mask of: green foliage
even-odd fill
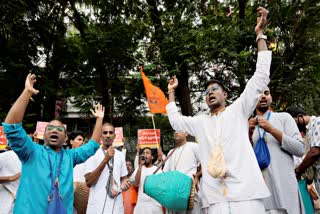
[[[121,1],[93,1],[14,0],[0,3],[0,120],[2,121],[14,101],[19,95],[23,87],[25,77],[30,70],[38,74],[38,82],[36,87],[40,90],[40,94],[34,97],[35,102],[30,104],[28,111],[32,116],[26,117],[26,123],[33,124],[35,120],[48,120],[54,117],[55,104],[56,100],[73,98],[73,103],[88,115],[93,103],[100,102],[106,106],[106,119],[126,128],[131,135],[135,134],[135,129],[150,126],[150,121],[145,116],[148,111],[144,90],[137,66],[142,62],[146,74],[155,85],[166,91],[169,74],[177,74],[180,83],[177,92],[178,101],[183,114],[192,115],[203,109],[193,105],[191,100],[198,97],[199,92],[203,91],[206,80],[213,78],[218,79],[226,85],[229,95],[228,102],[233,102],[243,90],[248,80],[254,73],[256,60],[255,35],[254,31],[257,4],[252,5],[245,1],[224,1],[197,1],[179,0],[161,1],[151,0],[143,1],[135,0]],[[319,98],[320,38],[320,6],[318,0],[292,1],[269,1],[270,17],[266,32],[271,42],[273,57],[270,86],[275,110],[281,110],[292,104],[305,106],[308,112],[315,114],[319,113],[320,102]],[[162,129],[169,133],[170,127],[165,117],[156,115],[156,121]],[[234,14],[227,16],[229,3],[234,7]]]

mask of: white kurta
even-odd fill
[[[124,213],[124,209],[123,205],[122,194],[113,199],[108,196],[106,190],[106,185],[108,180],[109,174],[109,169],[107,165],[106,165],[99,178],[96,184],[91,187],[90,190],[87,209],[87,214],[94,214],[98,213],[109,214],[120,214]],[[126,167],[125,158],[122,153],[115,149],[114,159],[114,163],[113,172],[114,179],[120,186],[120,178],[126,176],[128,172]],[[105,157],[104,152],[100,149],[91,157],[86,161],[85,170],[86,168],[86,174],[91,172],[95,170]]]
[[[0,184],[0,214],[5,214],[12,213],[16,194],[19,184],[20,179],[17,179],[16,181],[10,182]],[[15,175],[20,172],[21,172],[21,163],[17,155],[11,150],[6,152],[0,153],[0,176],[11,176]]]
[[[276,113],[272,112],[269,119],[271,125],[282,133],[282,141],[280,146],[279,142],[270,134],[266,133],[264,138],[267,144],[270,154],[271,161],[268,167],[263,172],[266,183],[271,193],[271,196],[265,199],[264,202],[266,210],[284,210],[290,214],[299,214],[304,213],[304,209],[299,205],[303,204],[294,170],[295,169],[294,164],[293,155],[300,157],[304,154],[304,146],[301,135],[293,118],[287,113]],[[256,127],[252,137],[255,146],[255,144],[259,137],[258,127]],[[260,129],[261,135],[262,133],[262,129]]]
[[[183,145],[179,147],[176,148],[174,152],[169,158],[165,164],[163,170],[165,172],[176,170],[181,172],[187,175],[191,178],[193,179],[193,175],[197,173],[197,167],[199,166],[200,162],[199,146],[197,143],[189,142],[188,142]],[[195,193],[195,197],[194,206],[193,210],[188,211],[189,214],[196,214],[200,213],[200,198],[198,193]],[[167,213],[183,214],[188,212],[169,212]],[[169,150],[168,157],[172,152],[173,150]]]
[[[258,57],[256,71],[253,76],[248,82],[245,89],[239,98],[224,111],[215,116],[207,115],[202,115],[191,117],[183,116],[179,113],[175,102],[170,102],[166,107],[170,123],[176,131],[186,132],[191,135],[196,137],[199,143],[201,166],[202,164],[203,182],[202,189],[210,205],[221,202],[232,201],[244,201],[267,198],[270,194],[264,181],[248,137],[248,119],[255,108],[260,95],[267,86],[269,82],[269,73],[271,61],[271,51],[260,51]],[[212,147],[221,142],[227,167],[227,176],[226,181],[227,195],[223,196],[223,188],[221,178],[216,179],[209,175],[206,169]]]
[[[145,178],[149,175],[152,175],[153,173],[157,168],[158,167],[154,166],[148,168],[144,166],[142,166],[140,180],[139,184],[138,197],[136,205],[134,209],[134,214],[161,214],[163,213],[162,209],[162,205],[152,198],[146,194],[145,194],[143,190]],[[131,179],[134,179],[136,175],[138,168],[133,172],[132,176],[131,174]]]
[[[85,178],[84,176],[86,172],[85,171],[85,163],[87,162],[84,162],[84,163],[76,165],[74,168],[73,173],[74,182],[78,182],[85,183]]]
[[[165,164],[163,170],[165,172],[175,170],[177,170],[187,175],[193,179],[193,175],[196,174],[198,165],[200,164],[200,160],[199,147],[197,143],[189,142],[175,149],[174,153],[171,155]],[[169,155],[173,150],[170,150],[168,154]]]

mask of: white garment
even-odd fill
[[[202,189],[210,205],[221,202],[230,201],[244,201],[265,198],[270,195],[260,170],[253,150],[248,137],[248,119],[255,108],[259,97],[269,82],[269,72],[271,61],[271,51],[260,51],[258,57],[256,71],[252,78],[248,82],[245,89],[239,98],[222,112],[215,115],[202,115],[191,117],[183,116],[179,113],[175,102],[170,102],[166,107],[170,123],[174,130],[187,133],[198,138],[203,178],[203,182]],[[216,143],[221,143],[223,148],[224,155],[227,166],[227,177],[225,182],[227,191],[227,195],[223,196],[223,187],[221,178],[214,178],[208,174],[206,169],[210,153],[213,147]]]
[[[161,214],[163,213],[162,209],[162,205],[152,198],[146,194],[145,194],[143,190],[145,178],[149,175],[152,175],[153,173],[157,168],[158,167],[154,166],[148,168],[144,166],[142,166],[140,179],[139,186],[137,203],[134,210],[134,214],[141,214],[148,213],[157,214]],[[133,173],[130,180],[135,178],[138,168],[133,172]]]
[[[204,212],[206,214],[266,214],[265,210],[264,205],[262,200],[251,200],[249,201],[228,202],[225,202],[217,203],[210,205],[210,207],[205,209]]]
[[[163,171],[166,172],[176,170],[183,173],[187,175],[191,178],[193,179],[193,175],[196,174],[198,165],[200,164],[200,160],[199,147],[197,143],[189,142],[188,142],[183,145],[179,147],[176,148],[173,154],[169,157],[164,166]],[[185,213],[196,214],[200,213],[200,192],[195,194],[194,206],[193,210],[181,212],[169,212],[167,213],[178,214],[183,214]],[[168,157],[172,152],[173,150],[169,150]]]
[[[199,147],[197,143],[189,142],[187,142],[187,143],[181,146],[176,148],[174,152],[169,158],[165,164],[163,170],[165,172],[171,171],[173,170],[177,170],[187,175],[193,179],[193,175],[197,173],[197,168],[200,163]],[[173,150],[169,150],[168,157],[172,152]]]
[[[99,178],[96,184],[91,187],[90,190],[87,209],[87,214],[94,214],[98,213],[111,214],[119,214],[124,213],[124,209],[123,205],[122,194],[118,195],[117,197],[113,199],[108,196],[106,190],[106,185],[108,180],[109,174],[109,169],[107,165],[106,165]],[[120,178],[125,176],[128,174],[126,166],[125,159],[121,151],[115,150],[114,159],[113,175],[116,183],[120,185]],[[85,170],[86,172],[85,174],[89,173],[95,170],[102,161],[104,159],[105,155],[102,149],[99,149],[94,156],[90,157],[86,162]]]
[[[19,184],[20,179],[17,179],[16,181],[10,182],[0,184],[0,214],[5,214],[12,213],[16,194]],[[0,176],[11,176],[15,175],[20,172],[21,172],[21,163],[17,155],[11,150],[6,152],[0,153]]]
[[[85,183],[85,178],[84,176],[86,172],[85,171],[85,163],[87,162],[84,162],[84,163],[76,165],[73,169],[73,176],[74,182],[78,182]]]
[[[287,214],[286,210],[282,209],[276,209],[278,210],[273,209],[275,210],[266,210],[266,214]]]

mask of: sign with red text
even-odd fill
[[[1,125],[0,128],[0,150],[4,150],[6,149],[7,141],[6,137],[3,131],[3,127]]]
[[[148,147],[153,148],[158,148],[158,147],[160,144],[160,129],[139,129],[138,132],[138,144],[140,148]]]
[[[45,132],[46,126],[50,123],[48,122],[44,122],[38,121],[36,125],[36,133],[37,133],[36,137],[39,139],[43,139],[44,134]]]
[[[113,143],[113,147],[119,147],[124,145],[123,138],[124,137],[123,134],[123,127],[115,127],[115,135],[116,135]]]

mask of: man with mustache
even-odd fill
[[[157,167],[153,165],[154,156],[152,155],[152,151],[150,148],[146,147],[141,150],[143,151],[142,152],[141,159],[139,163],[139,167],[134,171],[131,177],[134,178],[134,185],[138,187],[139,187],[138,192],[138,196],[137,203],[134,209],[134,214],[162,214],[163,212],[161,204],[160,204],[155,200],[146,194],[145,194],[143,190],[144,188],[144,182],[146,177],[153,174],[155,170],[156,172]]]
[[[255,147],[260,133],[260,136],[264,138],[271,157],[271,161],[268,167],[262,170],[265,180],[271,194],[268,198],[264,199],[264,203],[267,213],[282,213],[299,214],[304,213],[304,209],[299,205],[303,204],[299,191],[298,184],[295,176],[293,156],[302,157],[304,153],[304,145],[301,136],[293,118],[288,113],[282,112],[272,112],[269,110],[272,102],[272,97],[269,88],[266,88],[260,96],[255,110],[258,117],[249,119],[249,128],[254,130],[252,137],[253,146]]]
[[[248,82],[244,90],[238,99],[233,102],[230,106],[226,107],[226,102],[227,94],[224,86],[218,81],[213,80],[208,82],[204,94],[207,105],[210,109],[210,113],[206,115],[188,116],[181,116],[175,103],[175,90],[178,86],[178,81],[175,76],[170,80],[168,85],[169,103],[166,107],[170,123],[174,130],[187,133],[196,137],[199,143],[200,158],[202,170],[202,178],[201,189],[206,200],[209,206],[205,211],[210,214],[215,213],[220,213],[224,214],[231,213],[261,214],[265,212],[264,204],[262,199],[271,196],[265,184],[260,170],[256,160],[255,155],[249,142],[248,131],[248,119],[256,106],[257,101],[259,96],[267,86],[269,82],[269,78],[271,59],[271,52],[267,50],[266,37],[263,32],[267,19],[267,10],[260,6],[257,11],[259,15],[255,29],[257,37],[258,58],[255,73]]]
[[[294,119],[298,126],[299,131],[305,134],[306,142],[306,150],[307,152],[303,160],[299,166],[295,169],[296,177],[300,180],[302,175],[309,167],[314,166],[315,172],[314,182],[318,193],[320,193],[320,160],[319,162],[320,154],[320,117],[312,116],[308,115],[303,108],[299,107],[290,107],[287,111]]]
[[[101,130],[104,113],[104,107],[100,105],[96,106],[92,113],[96,118],[96,124],[91,138],[87,144],[79,148],[66,150],[62,147],[66,140],[66,130],[62,123],[58,120],[54,120],[50,121],[45,130],[44,137],[44,146],[34,143],[30,137],[26,133],[22,126],[22,121],[28,104],[32,95],[36,94],[40,92],[33,87],[36,80],[35,74],[29,74],[26,79],[25,83],[25,87],[22,93],[11,108],[3,124],[5,134],[12,149],[18,156],[22,163],[22,172],[15,205],[14,209],[14,213],[46,213],[48,206],[48,198],[51,191],[52,183],[52,173],[58,185],[62,199],[63,204],[68,213],[73,213],[73,207],[74,192],[73,185],[73,167],[78,164],[82,163],[95,153],[99,147],[98,143],[101,134]],[[57,169],[60,164],[60,174],[57,180]]]
[[[90,187],[90,192],[88,201],[87,212],[89,214],[102,213],[123,214],[124,212],[123,200],[122,198],[121,191],[126,191],[130,186],[130,181],[126,176],[128,173],[126,166],[125,159],[123,153],[115,149],[112,144],[116,136],[115,133],[115,129],[113,125],[109,123],[105,123],[102,128],[102,132],[101,139],[103,144],[102,148],[97,151],[95,155],[90,158],[86,163],[86,173],[85,177],[87,186]],[[112,174],[112,196],[109,195],[106,189],[107,187],[108,180]]]

